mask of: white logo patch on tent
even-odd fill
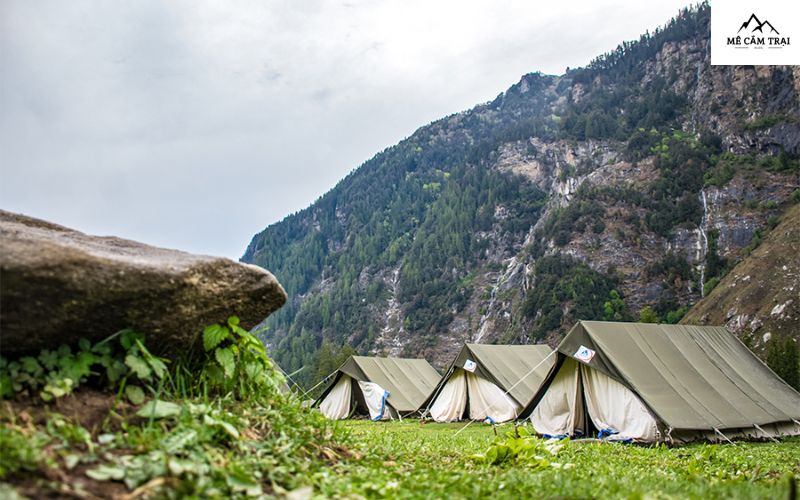
[[[595,351],[586,347],[581,345],[577,351],[574,355],[575,358],[585,363],[589,363],[593,358],[595,354]]]
[[[463,367],[466,370],[470,372],[474,372],[477,367],[477,363],[476,362],[469,359],[467,359]]]

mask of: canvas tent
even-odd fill
[[[372,420],[395,418],[416,412],[441,378],[438,372],[424,359],[385,358],[379,357],[352,356],[333,374],[333,381],[315,403],[329,419],[345,419],[354,414],[368,415]]]
[[[453,421],[465,418],[495,422],[503,422],[515,419],[526,403],[531,399],[550,370],[555,356],[550,356],[553,352],[547,345],[499,345],[465,344],[425,404],[425,414],[437,421]]]
[[[743,437],[768,438],[800,434],[800,394],[779,378],[735,337],[723,327],[580,321],[559,344],[556,364],[535,396],[522,413],[521,418],[530,418],[537,433],[554,436],[597,435],[613,440],[686,442],[701,439],[717,441]]]

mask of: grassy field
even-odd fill
[[[0,360],[0,498],[289,498],[293,500],[325,498],[788,498],[793,476],[800,476],[800,438],[778,443],[701,444],[675,448],[548,440],[531,437],[526,427],[422,423],[415,419],[401,422],[331,421],[280,390],[284,378],[273,366],[260,343],[231,317],[225,325],[211,325],[203,332],[204,354],[172,361],[150,354],[138,333],[124,330],[94,345],[85,340],[74,351],[67,346],[14,360]]]
[[[490,465],[474,455],[485,454],[496,438],[491,427],[475,423],[457,435],[463,424],[424,424],[408,420],[403,422],[381,422],[353,421],[340,424],[357,456],[340,462],[314,479],[316,491],[326,496],[354,496],[404,498],[631,498],[787,498],[789,493],[789,474],[800,475],[800,440],[793,439],[780,443],[738,443],[734,446],[699,444],[676,448],[658,447],[648,448],[621,444],[569,442],[554,455],[541,449],[540,458],[514,461],[501,465]],[[496,428],[501,440],[513,427],[506,425]],[[544,442],[535,440],[540,448]]]

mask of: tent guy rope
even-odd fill
[[[524,375],[514,384],[502,394],[506,397],[510,392],[512,390],[524,380],[533,373],[554,354],[558,351],[554,350],[549,354],[530,370]],[[454,434],[454,437],[458,435],[473,423],[473,420],[469,420],[466,425],[465,425]],[[494,403],[483,409],[481,413],[485,413],[489,410],[494,408],[495,404]]]

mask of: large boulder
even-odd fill
[[[77,342],[82,337],[96,342],[123,328],[133,328],[146,334],[148,343],[158,353],[186,352],[196,347],[202,327],[215,322],[221,322],[231,315],[239,315],[242,327],[250,329],[286,302],[286,293],[273,275],[264,269],[223,258],[194,255],[179,251],[159,248],[115,237],[96,237],[44,221],[0,210],[0,351],[3,355],[27,353]]]

